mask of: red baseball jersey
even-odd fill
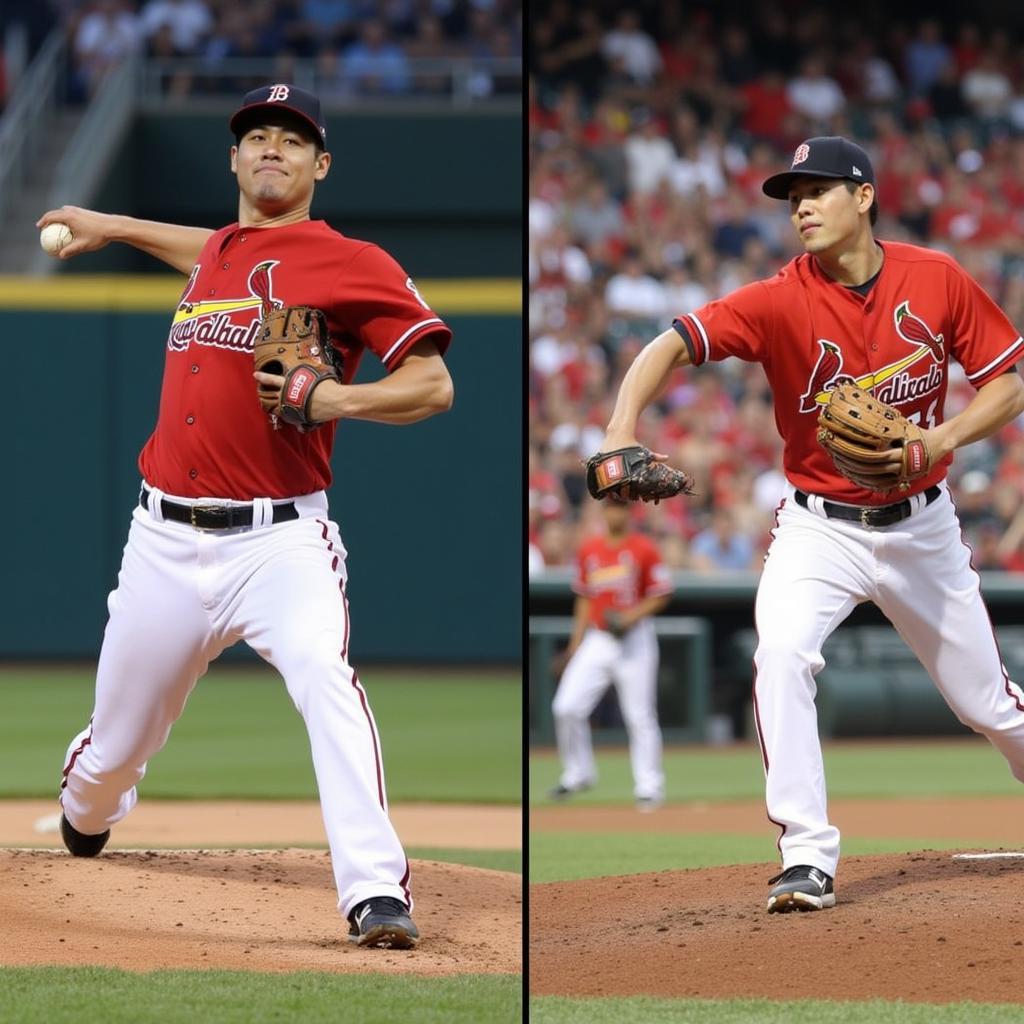
[[[799,489],[853,505],[891,504],[895,496],[862,489],[841,475],[816,440],[818,414],[834,385],[851,379],[926,429],[942,423],[950,360],[955,357],[976,389],[1012,367],[1024,354],[1022,336],[984,290],[947,254],[907,244],[880,241],[885,260],[875,283],[866,296],[829,278],[808,253],[789,262],[775,277],[748,285],[673,322],[687,341],[694,366],[731,356],[762,363],[773,392],[775,419],[784,443],[783,461],[786,477]],[[931,486],[945,477],[951,455],[911,487],[910,495]]]
[[[253,374],[253,344],[262,317],[276,307],[304,304],[324,311],[332,340],[342,359],[344,383],[351,383],[364,351],[370,350],[390,372],[399,366],[414,343],[429,336],[444,354],[452,332],[422,298],[411,279],[392,257],[375,245],[343,236],[322,221],[306,221],[274,228],[227,226],[209,237],[190,276],[170,326],[157,426],[139,456],[139,468],[146,481],[171,495],[251,500],[257,497],[286,498],[327,488],[331,480],[330,462],[337,420],[304,434],[285,423],[275,430],[258,402]]]
[[[631,533],[621,540],[613,541],[603,534],[586,539],[581,545],[577,557],[577,573],[573,585],[574,593],[590,599],[589,622],[598,628],[605,629],[605,613],[612,609],[623,611],[630,608],[646,597],[671,593],[673,589],[671,578],[654,543],[643,534]]]

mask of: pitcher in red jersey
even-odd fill
[[[789,169],[764,181],[764,193],[789,203],[791,218],[806,251],[775,275],[680,316],[639,354],[623,380],[602,448],[608,450],[635,444],[638,419],[674,369],[733,356],[762,364],[772,389],[788,491],[779,508],[756,599],[755,719],[764,762],[768,816],[781,830],[782,873],[770,881],[769,912],[834,906],[834,880],[839,859],[839,831],[828,821],[824,772],[814,702],[816,674],[823,668],[822,644],[859,602],[874,601],[919,658],[957,717],[991,740],[1006,758],[1015,777],[1024,781],[1024,693],[1006,677],[974,568],[944,479],[955,450],[996,432],[1024,411],[1024,386],[1014,364],[1024,355],[1022,336],[980,286],[946,253],[874,238],[875,180],[870,158],[861,147],[842,137],[817,137],[798,146]],[[819,410],[838,381],[853,380],[924,428],[931,468],[902,499],[860,488],[840,474],[815,439]],[[978,393],[963,411],[946,421],[943,412],[950,362],[955,358]]]
[[[393,258],[373,244],[347,237],[309,216],[313,190],[331,168],[318,97],[290,84],[274,84],[249,92],[229,123],[236,140],[229,157],[239,188],[238,221],[217,231],[149,222],[67,207],[45,213],[38,226],[63,220],[75,234],[61,259],[122,240],[190,275],[170,323],[157,425],[138,458],[142,484],[99,658],[94,716],[69,747],[61,788],[62,834],[71,853],[85,857],[100,853],[114,825],[131,811],[148,759],[163,746],[195,683],[224,649],[242,639],[278,670],[307,727],[342,915],[349,920],[349,937],[361,945],[407,948],[419,940],[412,918],[409,863],[389,819],[378,736],[365,691],[349,661],[349,623],[344,546],[325,500],[337,420],[347,418],[406,425],[450,408],[453,386],[443,359],[451,334]],[[257,401],[257,384],[280,388],[283,378],[253,372],[253,339],[264,314],[290,304],[322,309],[342,361],[341,380],[319,383],[311,399],[310,416],[324,425],[305,434],[285,424],[276,430]],[[358,362],[367,350],[389,371],[379,382],[352,385]]]
[[[644,534],[630,530],[631,506],[607,498],[603,507],[606,531],[585,539],[577,554],[577,572],[573,587],[576,597],[573,631],[568,648],[569,658],[552,705],[563,774],[548,796],[562,801],[594,784],[597,776],[590,735],[589,717],[610,685],[615,686],[629,741],[636,807],[644,812],[656,809],[664,800],[664,777],[661,760],[662,745],[656,705],[658,649],[652,616],[664,608],[674,588],[654,542]]]

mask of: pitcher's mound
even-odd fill
[[[266,851],[109,851],[92,861],[49,850],[0,850],[0,916],[4,930],[3,965],[102,965],[137,970],[165,968],[214,968],[274,971],[315,970],[339,972],[395,971],[426,975],[520,972],[522,955],[521,877],[517,874],[429,861],[412,862],[414,917],[422,937],[415,951],[361,949],[345,940],[348,926],[335,907],[336,893],[327,851],[289,849]]]
[[[878,998],[942,1003],[959,1000],[1024,1003],[1018,968],[1024,960],[1024,858],[954,859],[952,852],[928,852],[842,859],[836,883],[837,907],[825,911],[767,915],[767,879],[779,870],[773,865],[748,865],[533,885],[530,900],[530,981],[533,994],[698,997],[762,997],[785,1000],[816,998],[846,1000]]]

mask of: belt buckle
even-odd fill
[[[195,529],[204,531],[222,529],[228,525],[229,509],[225,506],[213,505],[194,504],[190,506],[190,524]],[[202,526],[197,523],[196,518],[197,513],[215,517],[223,517],[224,521],[223,525]]]
[[[872,509],[865,507],[861,507],[860,512],[860,522],[863,528],[870,528],[870,524],[869,519]]]

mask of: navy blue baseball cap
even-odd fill
[[[243,98],[242,105],[232,116],[229,123],[230,130],[237,135],[243,134],[251,124],[259,122],[259,115],[274,111],[285,110],[309,127],[323,147],[326,143],[326,129],[318,96],[291,84],[280,83],[265,86],[251,91]]]
[[[774,199],[787,200],[792,182],[799,177],[816,177],[848,179],[861,184],[866,182],[875,185],[874,171],[868,155],[861,147],[841,136],[811,138],[800,144],[794,153],[790,170],[769,177],[762,185],[763,193]]]

